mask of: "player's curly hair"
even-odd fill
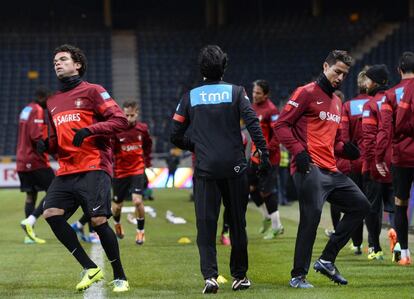
[[[211,80],[219,80],[223,77],[225,70],[227,66],[227,54],[223,52],[219,46],[215,45],[210,45],[203,47],[200,51],[198,59],[201,74],[204,77]]]
[[[54,49],[54,56],[58,53],[62,52],[66,52],[70,53],[71,57],[72,58],[74,62],[82,64],[81,65],[81,66],[79,70],[78,69],[79,75],[81,78],[85,73],[87,69],[87,60],[85,55],[81,49],[80,49],[75,46],[68,44],[64,44]]]

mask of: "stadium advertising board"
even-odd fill
[[[16,169],[16,163],[0,163],[0,188],[16,188],[20,186],[19,178]],[[168,175],[168,168],[152,168],[150,169],[146,169],[146,173],[149,181],[149,188],[164,188]],[[192,175],[193,173],[191,168],[183,167],[178,168],[175,174],[175,188],[192,188]],[[57,169],[57,165],[56,161],[51,163],[52,168]],[[171,178],[167,186],[172,187],[172,180]]]

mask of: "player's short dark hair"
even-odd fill
[[[349,55],[347,51],[341,50],[334,50],[330,52],[325,60],[329,65],[330,66],[331,66],[337,63],[337,61],[341,61],[342,62],[348,66],[351,66],[353,60],[351,56]]]
[[[47,99],[50,93],[49,89],[43,86],[39,86],[35,91],[35,95],[36,99],[38,99],[42,100]]]
[[[54,56],[58,53],[62,52],[66,52],[70,53],[71,57],[72,58],[74,62],[79,63],[81,64],[81,68],[78,71],[81,78],[85,73],[87,69],[87,60],[85,55],[82,50],[72,45],[68,44],[64,44],[54,49]]]
[[[255,81],[254,80],[253,85],[256,85],[260,87],[266,96],[269,93],[270,89],[270,87],[268,81],[260,79]]]
[[[201,49],[199,54],[198,61],[200,69],[202,76],[208,79],[213,80],[220,80],[223,76],[224,73],[227,66],[227,54],[223,52],[219,46],[215,45],[207,45]]]
[[[398,67],[402,72],[403,73],[414,73],[414,53],[412,52],[406,51],[408,52],[404,52],[400,58]]]
[[[138,110],[138,103],[134,101],[127,101],[123,103],[123,108],[131,108],[137,110]]]

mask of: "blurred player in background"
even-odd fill
[[[382,176],[386,176],[389,172],[385,159],[387,150],[392,142],[392,173],[395,201],[395,228],[397,233],[397,238],[396,237],[391,229],[388,233],[391,243],[391,249],[394,253],[393,260],[404,266],[411,264],[411,256],[408,247],[408,218],[407,213],[410,195],[410,191],[414,178],[414,136],[409,128],[413,123],[412,101],[414,88],[414,53],[410,52],[404,52],[401,56],[398,67],[398,70],[401,76],[401,82],[386,92],[385,100],[381,107],[381,115],[382,121],[377,138],[376,165],[378,171]],[[399,256],[394,248],[398,239],[401,251]]]
[[[54,173],[49,163],[48,155],[44,153],[40,154],[37,150],[37,143],[39,140],[46,139],[48,135],[48,121],[46,107],[46,103],[48,96],[48,89],[41,87],[36,90],[35,94],[36,100],[27,105],[21,112],[19,118],[19,126],[16,156],[16,168],[20,181],[20,188],[22,192],[26,192],[26,197],[24,210],[26,218],[21,222],[21,226],[26,233],[25,244],[35,243],[42,244],[46,241],[36,237],[33,227],[37,219],[43,212],[43,208],[44,198],[35,209],[38,193],[40,191],[47,191],[54,177]]]
[[[145,180],[144,173],[146,168],[151,166],[151,162],[152,140],[149,133],[147,124],[138,121],[139,115],[138,106],[136,102],[125,102],[123,105],[124,114],[128,120],[129,125],[128,129],[117,134],[114,138],[114,173],[113,188],[114,194],[112,206],[112,210],[115,226],[115,231],[118,238],[122,239],[124,236],[124,231],[120,221],[121,217],[121,212],[124,200],[132,197],[132,201],[135,207],[135,215],[137,223],[136,240],[136,245],[142,245],[145,240],[145,233],[144,229],[145,221],[145,212],[143,200],[143,193],[145,186]]]
[[[251,153],[252,153],[250,166],[248,171],[249,179],[250,197],[259,208],[263,215],[263,222],[259,232],[265,234],[264,239],[268,240],[276,238],[279,234],[283,234],[284,229],[281,223],[278,207],[278,192],[277,188],[278,176],[278,167],[280,160],[280,147],[276,136],[273,131],[273,126],[276,122],[279,116],[279,112],[277,108],[271,101],[269,97],[270,88],[268,82],[264,80],[257,80],[253,82],[253,103],[252,107],[255,111],[259,119],[260,125],[268,147],[270,159],[272,166],[268,173],[264,176],[260,176],[258,170],[260,162],[258,155],[256,155],[256,147],[253,142]]]
[[[90,218],[113,269],[114,279],[112,283],[114,292],[124,292],[130,289],[121,263],[117,237],[106,221],[111,215],[111,196],[112,152],[110,138],[113,134],[126,130],[128,122],[122,111],[106,90],[101,86],[83,81],[82,77],[86,71],[87,63],[85,55],[80,49],[70,45],[62,45],[55,49],[53,62],[56,75],[60,82],[60,90],[48,99],[47,107],[50,112],[52,132],[49,140],[42,140],[38,142],[38,150],[56,154],[59,165],[57,175],[48,190],[45,200],[43,214],[57,238],[77,260],[84,270],[81,281],[77,284],[76,289],[80,291],[89,288],[93,283],[103,279],[103,271],[89,257],[79,242],[76,234],[66,220],[81,206],[84,213]]]
[[[382,224],[383,209],[390,213],[394,213],[394,206],[392,202],[393,197],[392,180],[390,173],[383,177],[377,170],[375,161],[376,149],[376,141],[378,133],[378,129],[382,121],[380,114],[380,108],[385,98],[385,92],[388,88],[388,81],[389,73],[386,65],[372,65],[366,72],[366,84],[368,93],[371,98],[363,105],[362,126],[362,141],[363,165],[362,170],[364,191],[371,204],[370,213],[366,216],[365,221],[368,230],[370,243],[368,253],[368,260],[383,260],[383,253],[379,240]],[[385,156],[385,165],[390,169],[391,157],[391,147],[388,147]]]

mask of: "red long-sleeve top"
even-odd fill
[[[123,112],[117,104],[103,87],[99,85],[89,83],[84,81],[74,88],[65,92],[58,92],[48,99],[47,105],[52,122],[51,123],[53,131],[50,139],[49,152],[57,154],[57,158],[59,165],[57,172],[57,176],[97,170],[102,170],[111,175],[113,171],[112,162],[112,149],[110,140],[111,136],[128,128],[128,122]],[[81,146],[76,148],[72,143],[75,133],[73,129],[81,129],[88,128],[93,135],[85,138]]]
[[[385,177],[381,176],[377,170],[375,158],[376,152],[378,129],[382,120],[381,119],[380,111],[383,101],[385,101],[385,91],[379,91],[374,97],[364,104],[363,108],[362,129],[362,152],[363,162],[362,173],[370,172],[372,178],[377,181],[384,183],[390,183],[392,180],[389,172]],[[391,162],[391,148],[389,148],[385,155],[385,161],[389,169]]]
[[[376,161],[377,163],[384,162],[387,150],[391,147],[392,149],[392,158],[391,160],[392,164],[401,167],[414,167],[414,140],[413,136],[406,135],[396,131],[397,108],[403,97],[406,99],[405,95],[409,89],[414,87],[408,87],[414,85],[414,79],[403,79],[399,84],[385,92],[385,99],[381,106],[381,117],[382,121],[380,124],[377,138]]]

